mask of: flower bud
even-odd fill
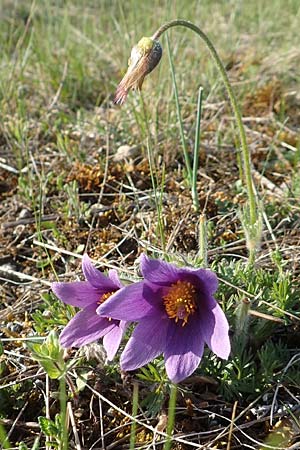
[[[128,62],[128,68],[126,73],[117,88],[114,100],[114,103],[122,105],[126,99],[130,89],[141,89],[145,76],[151,72],[156,67],[160,60],[162,55],[162,48],[159,42],[147,37],[143,37],[132,49],[130,58]]]

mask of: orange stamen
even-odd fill
[[[182,327],[187,323],[189,316],[195,312],[197,307],[196,304],[196,290],[192,283],[185,281],[179,281],[171,285],[167,294],[163,298],[164,305],[167,313],[170,318],[175,319],[175,323],[182,319]]]
[[[116,292],[117,291],[110,291],[112,292],[108,292],[103,294],[98,302],[99,306],[100,305],[105,302],[108,298]],[[107,318],[110,322],[112,319],[111,317],[107,317]]]
[[[99,301],[98,302],[99,306],[100,305],[105,302],[108,298],[116,292],[117,291],[111,291],[113,292],[109,292],[105,293],[101,296]]]

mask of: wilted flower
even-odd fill
[[[230,343],[228,333],[229,326],[225,315],[213,296],[218,284],[216,275],[211,270],[201,269],[193,269],[186,267],[179,268],[172,264],[158,260],[150,259],[142,254],[141,259],[141,270],[144,277],[144,281],[130,285],[117,292],[114,296],[98,308],[97,312],[122,320],[138,321],[138,323],[121,356],[121,368],[126,371],[136,369],[146,364],[162,353],[164,354],[166,370],[169,377],[173,382],[179,382],[190,375],[198,366],[202,356],[205,342],[220,358],[228,359],[230,351]]]
[[[125,322],[109,318],[105,316],[101,317],[96,313],[96,309],[113,294],[122,287],[122,285],[115,270],[110,270],[108,277],[103,274],[93,266],[89,257],[85,254],[82,261],[82,268],[86,281],[72,282],[56,282],[51,285],[53,291],[57,297],[65,303],[82,309],[71,320],[64,329],[60,336],[60,342],[63,347],[80,347],[104,337],[103,344],[107,354],[108,359],[112,360],[117,351],[125,329]]]
[[[159,42],[148,37],[143,37],[132,49],[130,58],[128,62],[128,68],[126,74],[118,85],[114,100],[114,104],[124,104],[130,89],[141,89],[145,76],[153,70],[160,61],[162,54],[162,49]]]

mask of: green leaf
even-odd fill
[[[27,446],[24,442],[20,442],[18,448],[18,450],[29,450]]]
[[[39,448],[39,443],[40,439],[38,436],[35,440],[31,450],[39,450],[40,446]]]
[[[42,344],[36,343],[28,343],[27,346],[31,350],[33,358],[38,361],[47,373],[51,379],[56,379],[60,377],[66,373],[67,367],[63,357],[64,352],[61,346],[60,346],[58,337],[56,332],[53,329],[49,334],[46,340]]]
[[[80,373],[80,377],[79,375],[76,379],[76,386],[78,391],[82,391],[85,387],[86,386],[88,377],[89,371],[84,372]]]
[[[47,436],[51,437],[52,436],[59,436],[59,429],[56,425],[52,420],[47,418],[43,416],[41,416],[37,418],[42,432]]]

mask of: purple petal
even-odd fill
[[[144,253],[140,257],[141,272],[146,280],[158,285],[163,286],[168,286],[175,282],[179,279],[179,269],[175,266],[169,263],[156,259],[152,259],[148,258]]]
[[[77,313],[64,329],[60,336],[60,342],[63,347],[79,347],[95,341],[107,334],[110,330],[116,326],[115,321],[111,321],[106,318],[98,316],[95,311],[95,306],[90,306]]]
[[[217,290],[218,286],[218,279],[216,275],[213,271],[206,269],[195,269],[197,270],[193,270],[193,275],[194,275],[198,278],[198,282],[196,284],[199,288],[201,292],[205,293],[207,295],[212,295]]]
[[[169,286],[179,280],[188,280],[197,287],[199,291],[205,295],[211,295],[217,290],[218,284],[218,280],[215,273],[206,269],[197,269],[186,267],[176,267],[175,265],[159,260],[149,258],[143,254],[140,256],[141,270],[143,275],[146,280],[156,285],[163,286]]]
[[[219,305],[213,297],[209,297],[206,301],[201,308],[200,315],[201,313],[201,330],[203,338],[212,351],[218,356],[224,359],[227,359],[230,353],[231,348],[228,331],[229,331],[229,327],[228,322],[225,315],[223,311]]]
[[[137,325],[122,354],[120,363],[122,370],[134,370],[148,363],[160,354],[164,352],[165,346],[168,323],[168,319],[160,320],[155,316],[142,321]]]
[[[175,355],[170,355],[166,358],[165,356],[165,365],[167,374],[170,380],[174,383],[178,383],[186,378],[192,374],[197,368],[200,362],[201,358],[200,356],[196,355],[193,352],[189,351],[187,353]],[[203,343],[199,345],[203,345],[201,346],[204,347]]]
[[[165,365],[168,376],[173,383],[178,383],[193,373],[199,365],[203,353],[204,343],[199,325],[199,321],[197,316],[190,316],[188,323],[184,326],[173,321],[169,323],[166,348],[164,356],[165,356]]]
[[[119,286],[116,286],[112,280],[108,277],[103,274],[97,269],[93,265],[90,259],[87,254],[84,254],[82,261],[82,270],[86,279],[93,287],[102,291],[103,292],[108,292],[113,291],[119,288]]]
[[[101,305],[97,309],[97,314],[102,316],[111,317],[118,320],[132,321],[136,321],[148,315],[152,311],[152,307],[145,299],[143,294],[144,286],[144,282],[138,282],[122,288],[110,297]]]
[[[91,283],[84,281],[86,282],[70,282],[66,283],[60,282],[55,282],[51,284],[52,290],[59,299],[65,303],[74,306],[82,308],[92,304],[97,304],[101,297],[97,291],[89,284]]]
[[[115,269],[111,269],[110,271],[109,269],[108,275],[110,279],[114,284],[117,288],[122,288],[123,286],[119,278],[118,273]]]
[[[109,331],[104,337],[103,340],[103,344],[107,354],[107,358],[110,362],[114,357],[120,345],[124,332],[124,327],[122,327],[117,325]]]
[[[218,285],[218,281],[217,277],[215,273],[207,269],[197,269],[186,267],[180,267],[177,271],[177,280],[183,280],[191,282],[197,289],[200,294],[204,296],[209,296],[213,294],[217,289]]]

